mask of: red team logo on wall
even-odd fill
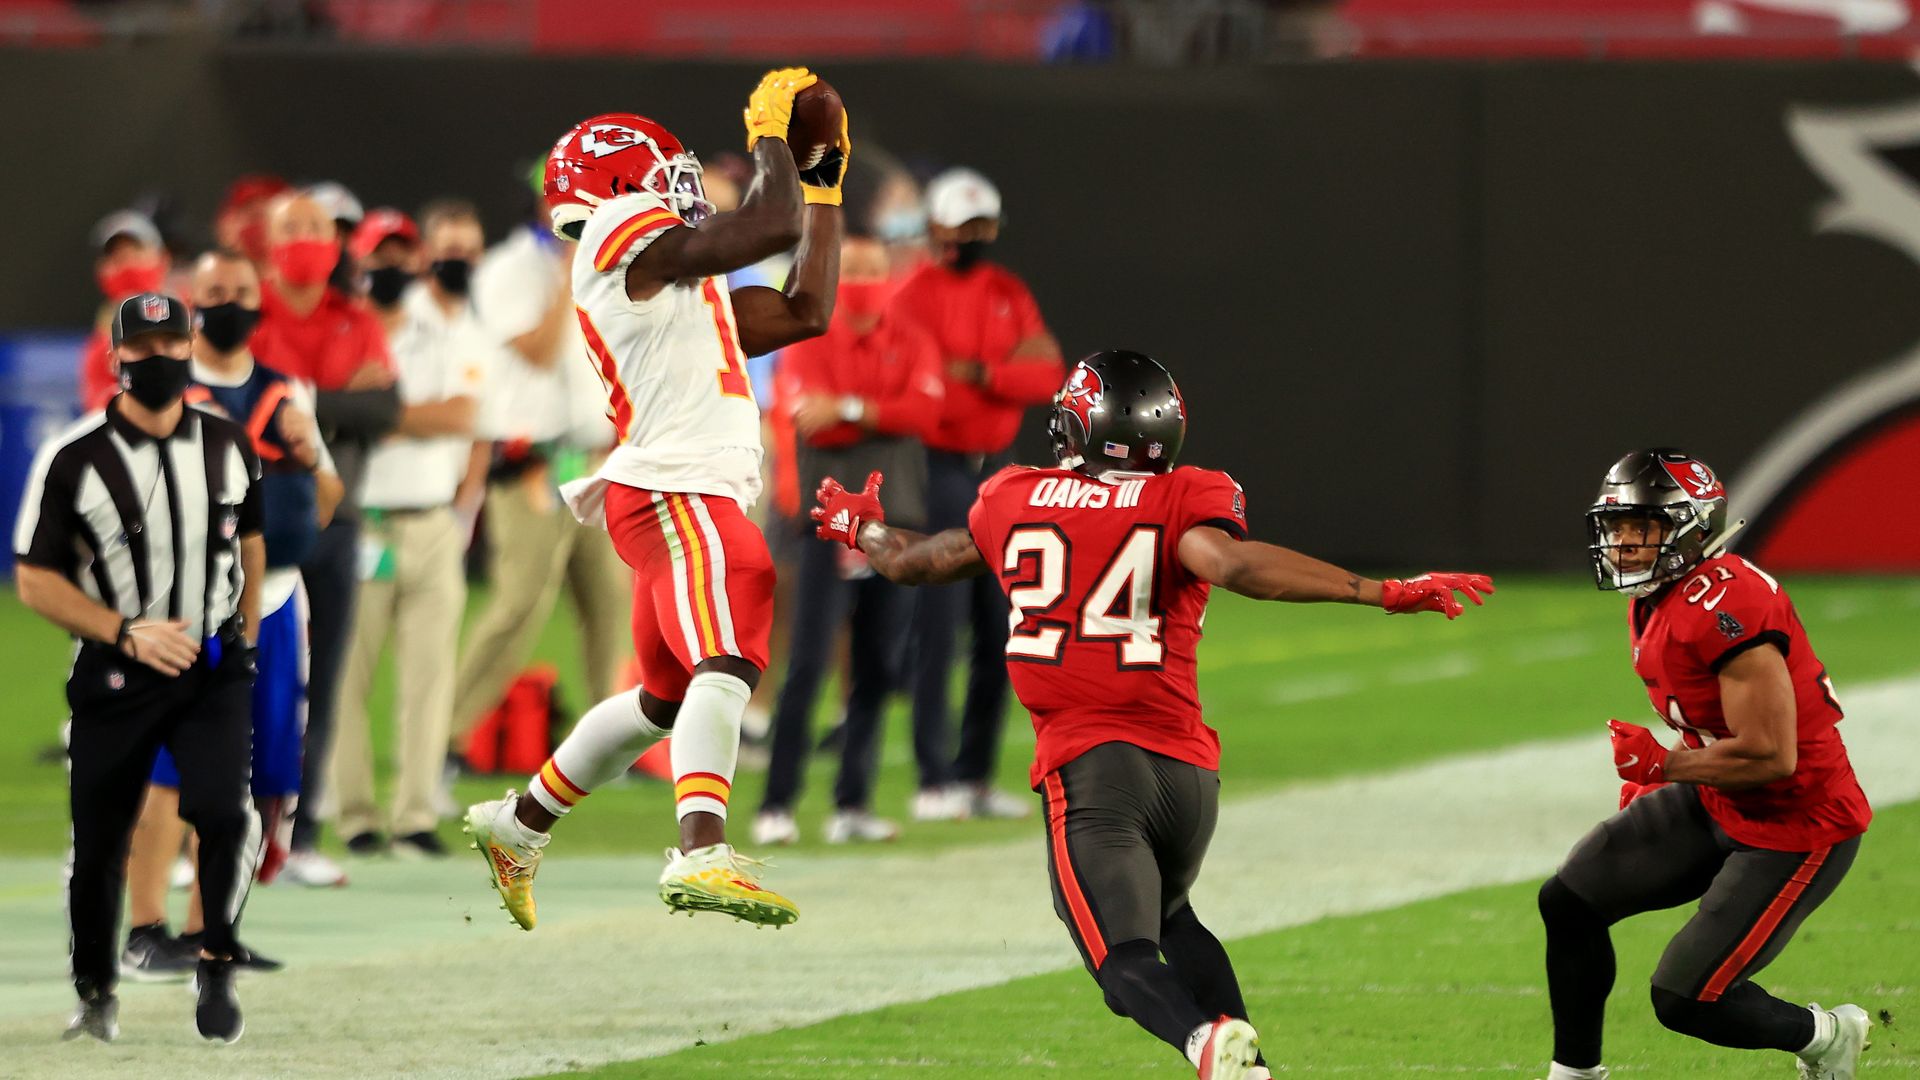
[[[1701,462],[1688,460],[1679,462],[1663,461],[1662,465],[1679,486],[1692,498],[1701,500],[1724,498],[1726,494],[1724,487],[1710,469]]]
[[[1091,431],[1091,413],[1100,404],[1104,390],[1103,382],[1098,373],[1084,366],[1075,367],[1071,378],[1062,392],[1061,406],[1074,415],[1080,421],[1082,438]]]

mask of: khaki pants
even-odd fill
[[[345,838],[379,829],[381,822],[375,795],[373,757],[367,704],[374,674],[390,637],[394,637],[396,666],[395,775],[390,828],[395,836],[433,830],[439,820],[434,806],[443,768],[454,693],[454,661],[466,592],[463,575],[464,535],[450,508],[413,512],[372,512],[363,526],[361,582],[355,624],[340,695],[328,782],[337,806],[337,828]],[[377,545],[384,546],[385,556],[372,566]]]
[[[576,611],[591,694],[598,700],[614,693],[626,658],[630,655],[631,572],[619,558],[605,529],[580,526],[550,485],[542,469],[489,487],[486,523],[490,554],[488,602],[461,649],[452,735],[456,743],[499,703],[510,682],[522,671],[548,621],[564,582]]]

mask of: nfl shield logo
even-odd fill
[[[107,677],[107,683],[110,689],[117,691],[123,689],[127,683],[124,674],[119,669],[109,670]]]
[[[147,322],[162,322],[170,316],[170,303],[167,297],[157,294],[146,294],[141,301],[141,315]]]
[[[237,512],[228,512],[221,518],[221,533],[223,539],[230,540],[237,535]]]

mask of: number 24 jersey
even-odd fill
[[[1179,540],[1193,526],[1214,526],[1240,539],[1245,537],[1244,495],[1232,478],[1221,472],[1185,467],[1163,474],[1114,473],[1098,480],[1070,470],[1011,467],[983,484],[968,520],[972,538],[1010,600],[1010,632],[1006,654],[1013,690],[1033,717],[1037,746],[1030,779],[1036,788],[1046,775],[1099,744],[1120,741],[1208,769],[1218,769],[1218,735],[1203,722],[1197,684],[1196,654],[1210,586],[1187,571],[1176,554]]]

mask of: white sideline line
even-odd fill
[[[123,987],[120,1042],[111,1047],[52,1043],[69,999],[48,972],[62,961],[56,934],[30,959],[16,946],[0,951],[0,974],[37,979],[44,992],[30,1003],[0,997],[0,1063],[38,1074],[155,1080],[162,1077],[518,1077],[648,1056],[1074,966],[1078,962],[1050,909],[1039,828],[1032,840],[927,854],[866,858],[793,856],[770,880],[801,902],[804,918],[794,929],[760,933],[716,917],[667,919],[652,898],[653,859],[566,858],[562,838],[541,875],[541,930],[528,936],[510,930],[484,890],[479,862],[465,853],[453,864],[389,864],[334,895],[258,893],[248,938],[288,943],[294,970],[242,982],[249,1034],[239,1045],[212,1052],[190,1036],[191,998],[176,988]],[[1547,874],[1578,835],[1611,810],[1617,791],[1598,717],[1593,735],[1458,757],[1382,774],[1320,783],[1227,802],[1194,905],[1203,919],[1229,938]],[[1881,806],[1920,798],[1920,739],[1909,719],[1920,706],[1920,677],[1841,690],[1851,715],[1843,728],[1870,794]],[[298,906],[304,921],[286,926],[270,913]]]

